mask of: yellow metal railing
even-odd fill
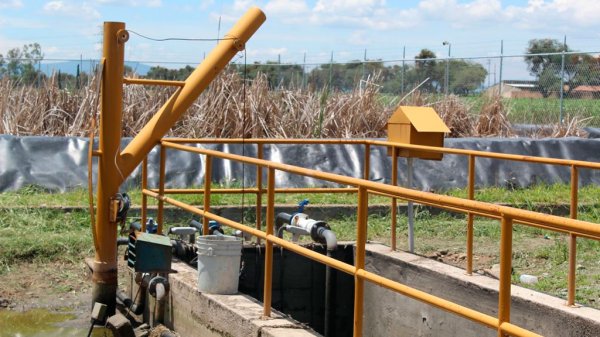
[[[484,157],[570,166],[576,172],[577,167],[600,168],[600,164],[577,161],[490,153],[475,151],[417,146],[368,140],[326,140],[224,139],[220,140],[212,139],[193,140],[189,139],[163,139],[161,149],[159,188],[155,190],[148,189],[146,177],[142,178],[143,195],[158,198],[159,230],[162,230],[162,213],[165,202],[201,216],[205,220],[204,234],[208,233],[207,220],[215,220],[223,224],[249,233],[266,242],[265,266],[264,315],[269,317],[271,310],[272,245],[275,244],[346,273],[355,275],[354,336],[362,336],[362,312],[364,280],[368,281],[495,329],[499,335],[534,336],[539,335],[510,324],[512,237],[513,224],[517,223],[570,234],[573,239],[579,236],[600,240],[600,228],[597,224],[472,200],[474,196],[474,170],[476,157]],[[500,267],[498,317],[493,317],[401,284],[364,270],[364,263],[367,227],[368,193],[374,193],[416,202],[458,212],[501,220]],[[373,145],[390,147],[394,149],[404,147],[431,151],[469,155],[469,199],[464,199],[418,191],[405,188],[268,161],[262,159],[262,145],[270,143],[304,144],[310,143],[345,144],[363,144],[368,148]],[[279,238],[273,235],[274,198],[276,191],[294,192],[298,190],[313,192],[321,189],[276,189],[274,176],[277,170],[355,187],[347,189],[325,189],[332,193],[349,192],[358,194],[356,254],[354,266],[333,259]],[[267,188],[263,189],[262,180],[257,179],[260,183],[252,192],[258,195],[267,194],[266,217],[266,231],[260,230],[260,221],[256,223],[257,228],[252,228],[222,217],[210,212],[210,194],[225,191],[211,189],[211,164],[214,157],[255,165],[262,176],[262,167],[267,169]],[[205,179],[204,190],[164,189],[164,172],[167,148],[205,155]],[[259,145],[258,159],[188,146],[180,143],[237,143],[255,143]],[[204,210],[165,196],[171,193],[199,193],[204,193]],[[369,160],[365,158],[364,177],[368,177]],[[143,222],[146,217],[146,200],[144,197],[142,208]],[[392,180],[397,182],[397,170],[394,170]],[[226,193],[248,192],[250,190],[237,190]],[[466,242],[472,242],[472,229]],[[257,208],[257,219],[260,219],[261,208]],[[393,150],[393,162],[398,151]],[[144,164],[143,173],[148,172]],[[576,190],[577,184],[571,184]]]
[[[397,161],[399,149],[413,149],[432,152],[468,156],[467,198],[475,201],[475,166],[477,157],[484,158],[563,166],[569,167],[571,171],[570,214],[571,219],[577,219],[578,193],[578,173],[580,168],[591,169],[600,169],[600,163],[575,160],[539,157],[449,148],[443,148],[396,143],[374,140],[318,139],[220,139],[209,138],[205,139],[173,138],[168,140],[173,143],[234,144],[256,144],[258,148],[257,158],[263,159],[263,146],[267,144],[298,144],[363,145],[365,148],[363,177],[368,180],[370,168],[370,146],[377,146],[392,147],[392,185],[396,186],[398,182],[397,169]],[[558,231],[569,235],[569,259],[567,305],[575,306],[575,286],[577,234],[567,231]],[[483,215],[475,211],[467,212],[466,265],[466,273],[472,276],[473,266],[473,224],[475,215]],[[285,190],[278,190],[279,193],[356,193],[356,190],[348,189],[289,189]],[[397,221],[397,198],[391,198],[391,248],[395,251],[397,243],[396,235]],[[260,165],[257,169],[257,186],[262,186],[262,173]],[[263,188],[256,190],[258,203],[262,203]],[[165,190],[165,193],[186,193],[179,190]],[[257,211],[257,224],[261,224],[261,213]],[[547,228],[540,224],[528,224],[542,228]],[[257,210],[263,209],[261,204],[257,204]],[[212,193],[229,193],[221,190]],[[243,192],[253,193],[252,189]],[[197,193],[202,191],[192,191],[188,193]],[[451,206],[445,208],[451,210]],[[232,193],[241,193],[241,191]],[[588,236],[578,235],[584,237]]]

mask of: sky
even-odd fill
[[[211,38],[222,37],[240,16],[251,6],[257,6],[265,12],[267,20],[247,45],[247,62],[279,60],[283,63],[312,63],[329,62],[332,52],[335,62],[368,59],[395,60],[402,59],[404,49],[406,58],[413,58],[423,47],[432,50],[440,57],[446,57],[449,45],[442,45],[443,41],[449,41],[452,57],[500,56],[501,40],[504,45],[504,55],[522,54],[527,47],[528,40],[535,38],[553,38],[562,40],[566,34],[568,47],[581,51],[600,52],[600,0],[531,0],[527,1],[473,0],[408,0],[404,1],[376,0],[268,0],[259,1],[239,0],[230,1],[218,0],[180,1],[154,0],[96,0],[82,1],[60,0],[46,1],[0,0],[0,53],[5,54],[7,50],[34,42],[41,44],[45,59],[98,59],[101,55],[101,34],[103,21],[121,21],[126,23],[127,29],[153,38]],[[126,59],[154,64],[181,63],[197,64],[214,46],[216,42],[155,42],[132,34],[126,46]],[[521,58],[513,61],[523,63]]]

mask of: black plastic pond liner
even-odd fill
[[[35,185],[45,189],[60,192],[79,187],[87,187],[87,139],[71,137],[18,137],[0,134],[0,192],[17,190],[29,185]],[[558,139],[498,138],[466,138],[445,140],[445,147],[534,156],[571,159],[600,162],[600,139],[588,139],[571,137]],[[338,145],[308,144],[304,145],[264,145],[264,159],[358,178],[362,177],[364,145]],[[569,167],[562,167],[478,158],[476,162],[476,186],[526,187],[539,183],[569,183],[570,177]],[[436,191],[465,187],[467,182],[467,156],[445,155],[443,161],[414,160],[414,187],[421,190]],[[182,188],[201,184],[203,179],[204,156],[181,151],[167,151],[166,186]],[[213,158],[213,178],[215,182],[243,184],[247,187],[254,186],[256,171],[254,166]],[[371,162],[370,180],[391,183],[391,162],[384,147],[371,146]],[[304,187],[337,186],[331,183],[278,171],[275,184],[279,187]],[[256,157],[256,146],[252,144],[213,144],[196,146],[230,153]],[[148,186],[158,186],[159,151],[156,146],[148,156]],[[600,170],[581,169],[580,173],[580,185],[600,184]],[[140,187],[141,171],[139,166],[122,186],[123,190]],[[399,182],[403,183],[406,178],[406,159],[400,158],[398,162]],[[122,146],[126,145],[131,139],[123,139]]]

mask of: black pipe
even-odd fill
[[[203,227],[202,223],[199,222],[193,219],[188,222],[188,224],[191,226],[197,228],[200,234],[204,233],[203,232]]]
[[[117,239],[117,246],[128,245],[129,242],[129,238],[127,237],[120,237],[118,238]]]
[[[293,215],[283,212],[281,212],[276,215],[276,219],[275,224],[277,229],[278,228],[287,224],[291,224],[292,216]]]
[[[135,303],[121,290],[117,292],[117,297],[130,312],[136,315],[142,314],[144,310],[146,294],[146,288],[140,287],[138,291],[138,295],[136,295]]]
[[[334,288],[334,277],[332,268],[328,265],[326,266],[325,281],[325,297],[324,330],[324,337],[331,337],[331,332],[336,330],[332,329],[333,320]],[[332,250],[327,250],[327,256],[332,258]]]

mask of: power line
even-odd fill
[[[182,38],[178,37],[160,38],[156,38],[150,37],[128,29],[127,31],[142,38],[147,39],[153,41],[161,42],[168,41],[188,41],[207,42],[211,42],[225,40],[232,40],[237,39],[233,37],[217,38]]]

